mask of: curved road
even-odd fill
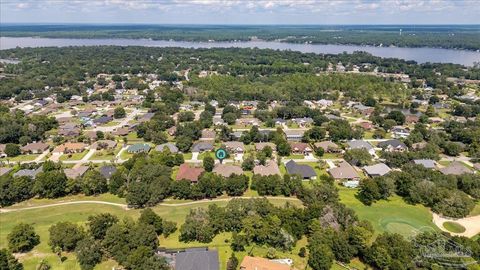
[[[27,207],[17,208],[4,209],[0,208],[0,213],[18,212],[19,211],[37,209],[46,208],[65,205],[82,204],[100,204],[116,206],[120,207],[125,210],[129,210],[130,209],[127,204],[116,203],[103,201],[72,201],[70,202],[62,202],[43,205]],[[299,199],[291,197],[273,197],[269,196],[263,197],[260,196],[256,197],[243,196],[241,197],[236,197],[216,199],[209,200],[207,199],[189,202],[181,203],[160,203],[155,206],[160,206],[175,207],[192,205],[204,203],[216,202],[229,201],[236,198],[248,199],[257,198],[265,198],[275,200],[296,201],[300,201]]]

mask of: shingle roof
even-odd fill
[[[426,168],[432,169],[435,168],[435,162],[434,160],[426,159],[419,159],[417,160],[413,160],[414,163],[418,165],[422,165]]]
[[[40,167],[36,169],[24,169],[20,170],[13,174],[14,177],[18,177],[27,176],[32,178],[35,179],[36,175],[44,170],[42,169],[44,168]]]
[[[150,150],[151,146],[145,143],[138,143],[133,145],[132,145],[128,147],[127,152],[132,153],[144,152],[148,152]]]
[[[155,150],[161,152],[165,150],[165,148],[168,148],[171,153],[177,153],[179,150],[177,146],[175,144],[171,143],[166,143],[156,146]]]
[[[291,270],[290,266],[276,262],[274,262],[264,258],[245,256],[240,265],[240,269],[243,270]]]
[[[219,270],[219,259],[217,250],[193,249],[189,249],[184,252],[179,252],[181,253],[176,254],[175,263],[175,270]]]
[[[199,177],[204,171],[204,169],[203,168],[191,167],[187,164],[185,163],[180,165],[179,170],[176,177],[176,180],[180,180],[185,179],[189,180],[192,182],[197,182]]]
[[[45,143],[39,142],[35,143],[30,143],[22,147],[21,146],[21,150],[25,152],[32,151],[44,151],[49,148],[49,145]]]
[[[308,166],[310,165],[297,164],[295,161],[291,160],[285,164],[286,169],[289,174],[297,174],[303,177],[303,178],[307,178],[316,177],[316,174],[312,167]]]
[[[350,149],[365,149],[369,151],[375,148],[369,143],[365,141],[361,140],[353,140],[346,143],[348,144]]]
[[[73,179],[80,177],[90,168],[87,166],[78,166],[80,167],[72,168],[68,168],[64,169],[64,172],[67,177]]]
[[[356,170],[350,164],[345,161],[344,161],[340,163],[338,167],[332,168],[328,171],[333,178],[338,179],[355,179],[360,177]]]
[[[385,148],[390,146],[394,148],[401,148],[406,149],[407,147],[404,143],[396,139],[391,139],[393,140],[389,140],[378,143],[378,146],[382,148]]]
[[[373,176],[382,176],[386,174],[392,170],[385,164],[383,163],[379,163],[371,166],[366,166],[363,168],[368,175]]]
[[[318,142],[313,145],[317,148],[322,148],[326,153],[329,150],[334,149],[338,149],[339,147],[338,145],[330,141],[321,141],[323,142]]]
[[[214,167],[213,172],[222,176],[227,177],[231,176],[233,174],[239,175],[243,174],[243,169],[238,166],[226,164],[218,164]]]
[[[194,144],[192,148],[192,152],[200,152],[213,150],[213,146],[211,142],[198,142]]]
[[[469,174],[473,173],[473,171],[464,166],[462,163],[455,161],[456,162],[452,162],[449,166],[439,169],[439,171],[446,175],[456,175]]]
[[[106,165],[106,166],[101,167],[99,171],[106,179],[109,179],[117,170],[115,166],[110,165]]]
[[[258,165],[254,167],[253,172],[255,174],[261,175],[262,176],[277,175],[281,175],[279,168],[275,161],[271,160],[264,166],[262,165]]]

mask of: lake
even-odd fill
[[[17,37],[0,37],[0,49],[8,49],[18,47],[41,47],[88,46],[110,45],[125,46],[173,47],[194,48],[226,48],[230,47],[272,49],[298,51],[308,53],[317,53],[336,54],[344,52],[365,51],[379,57],[388,57],[409,60],[413,60],[419,63],[431,62],[434,63],[450,63],[461,64],[467,66],[472,66],[474,62],[480,62],[480,52],[473,51],[433,48],[411,48],[389,47],[358,46],[354,45],[333,45],[311,44],[299,44],[279,42],[260,41],[238,42],[196,42],[155,40],[143,39],[73,39],[51,38]]]

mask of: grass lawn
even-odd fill
[[[478,202],[477,203],[474,208],[470,214],[470,216],[473,216],[480,215],[480,201]]]
[[[36,159],[41,154],[31,154],[27,155],[21,155],[14,157],[8,158],[9,161],[12,162],[32,161]]]
[[[286,157],[283,157],[287,160],[292,159],[303,159],[306,157],[302,154],[292,154]]]
[[[192,158],[192,154],[190,151],[189,153],[185,153],[183,154],[184,160],[191,160]]]
[[[444,228],[453,233],[462,233],[466,231],[466,228],[460,224],[459,223],[447,221],[442,224]]]
[[[343,203],[348,207],[353,209],[360,219],[370,221],[375,229],[376,233],[389,232],[401,234],[405,236],[410,236],[416,234],[418,230],[440,230],[432,223],[432,216],[428,209],[421,205],[410,205],[404,202],[400,196],[393,196],[387,201],[380,201],[375,203],[370,206],[367,206],[360,202],[355,196],[357,189],[349,189],[345,187],[339,186],[339,193],[342,204]]]
[[[213,152],[209,151],[207,152],[203,152],[199,154],[197,160],[202,160],[207,156],[212,156],[210,157],[215,158],[215,154]]]
[[[60,156],[60,161],[65,161],[80,160],[89,152],[86,150],[80,153],[66,154],[64,154]]]
[[[342,154],[338,153],[324,153],[324,155],[320,158],[323,159],[337,159],[342,158]]]
[[[21,222],[33,224],[36,232],[40,235],[41,243],[30,252],[23,255],[19,259],[24,265],[25,269],[34,269],[42,259],[46,259],[52,266],[52,269],[81,270],[73,254],[62,254],[68,258],[65,262],[61,263],[58,257],[52,253],[48,243],[49,234],[47,229],[53,224],[63,221],[68,221],[79,224],[84,224],[90,215],[108,212],[117,216],[121,219],[128,217],[136,219],[140,216],[140,210],[124,210],[120,207],[116,206],[95,204],[78,204],[74,205],[64,205],[45,208],[40,208],[0,214],[0,248],[7,247],[7,236],[14,226]],[[230,233],[223,233],[215,237],[212,243],[206,244],[195,242],[183,243],[178,241],[179,233],[178,230],[167,238],[160,237],[160,247],[175,248],[206,246],[219,250],[221,269],[225,269],[227,260],[231,253],[230,247],[228,242],[231,236]],[[186,216],[192,208],[203,207],[208,207],[211,203],[215,203],[220,206],[224,206],[228,203],[225,200],[218,202],[206,202],[193,205],[179,206],[159,206],[153,207],[153,210],[165,219],[176,222],[178,227],[182,224]],[[63,201],[84,200],[101,200],[124,203],[124,200],[111,195],[104,195],[96,197],[79,196],[81,195],[54,200],[42,200],[34,199],[23,203],[22,206],[29,206],[47,204]],[[106,261],[99,265],[94,269],[101,270],[109,270],[117,264],[112,261]],[[254,254],[257,255],[266,254],[267,248],[259,247],[255,247]],[[286,201],[279,198],[270,201],[275,205],[283,205]],[[296,202],[289,201],[290,203],[299,204],[301,202]],[[293,254],[299,253],[295,248]],[[295,258],[295,255],[288,256]]]

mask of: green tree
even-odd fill
[[[210,155],[206,155],[203,159],[203,169],[204,167],[205,171],[210,172],[213,170],[214,166],[214,159]]]
[[[124,108],[122,107],[117,107],[114,109],[114,113],[113,115],[115,119],[124,118],[126,116],[126,112]]]
[[[365,166],[370,164],[372,160],[372,156],[370,154],[367,150],[362,148],[363,149],[352,149],[347,151],[344,156],[344,159],[348,162],[353,165],[360,166]]]
[[[155,228],[155,233],[156,231],[157,235],[161,235],[163,231],[163,222],[162,218],[158,215],[150,208],[145,208],[147,209],[142,210],[140,217],[138,221],[138,222],[151,225]]]
[[[19,145],[10,143],[9,143],[5,145],[4,153],[9,157],[15,157],[21,154]]]
[[[311,269],[320,270],[330,270],[333,263],[334,256],[331,250],[327,245],[323,244],[309,244],[308,246],[309,250],[308,265],[313,268]]]
[[[102,253],[100,244],[96,242],[92,237],[86,237],[78,242],[75,250],[77,257],[79,263],[82,270],[92,270],[101,261],[102,257]]]
[[[109,213],[100,213],[102,214],[93,215],[89,216],[87,220],[88,220],[87,225],[91,234],[95,240],[102,240],[105,236],[106,232],[110,227],[118,222],[118,218],[115,216]]]
[[[238,262],[239,263],[237,258],[234,253],[232,253],[228,260],[227,265],[227,270],[236,270],[238,266]]]
[[[70,222],[59,222],[49,227],[49,244],[53,251],[57,246],[63,251],[69,251],[67,252],[73,251],[76,247],[78,242],[83,239],[85,234],[83,228]]]
[[[36,234],[32,225],[23,223],[18,223],[7,236],[9,249],[13,252],[27,252],[34,248],[34,247],[40,243],[40,238],[38,234]]]
[[[34,189],[37,194],[42,198],[56,198],[65,195],[67,186],[67,178],[64,172],[60,170],[54,170],[52,171],[42,172],[37,175],[35,181]]]
[[[90,170],[85,173],[85,174],[82,179],[81,185],[82,187],[82,191],[88,196],[95,195],[93,196],[98,195],[107,192],[108,188],[107,181],[105,178],[99,171],[95,170]]]
[[[24,268],[22,264],[6,249],[0,249],[0,269],[4,270],[23,270]]]

